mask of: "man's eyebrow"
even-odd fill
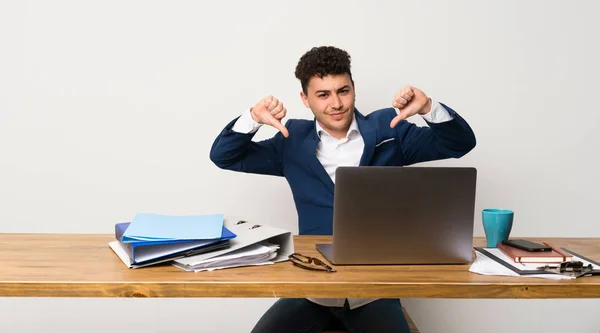
[[[345,89],[347,89],[351,87],[348,85],[346,85],[342,87],[338,89],[337,88],[337,92],[339,92]],[[314,93],[328,93],[331,91],[329,90],[318,90]]]

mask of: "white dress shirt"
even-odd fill
[[[335,172],[338,166],[358,166],[364,149],[364,142],[356,120],[354,116],[349,129],[345,137],[341,139],[337,139],[328,134],[317,121],[316,124],[316,130],[320,140],[317,146],[316,156],[334,183],[335,183]],[[262,125],[254,121],[251,116],[250,109],[241,115],[232,128],[233,131],[246,134],[256,132]],[[438,101],[431,100],[431,112],[421,116],[426,120],[432,123],[440,123],[454,119],[448,112]],[[343,307],[347,298],[307,298],[313,302],[325,306]],[[369,303],[375,300],[370,298],[354,298],[348,299],[349,307],[353,309]],[[396,109],[396,113],[400,112]]]

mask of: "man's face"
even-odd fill
[[[342,74],[338,75],[329,75],[322,78],[315,76],[310,79],[307,89],[307,93],[301,92],[301,96],[305,106],[311,109],[317,120],[323,129],[332,136],[339,139],[345,137],[352,121],[353,117],[355,98],[355,93],[353,84],[348,74]]]

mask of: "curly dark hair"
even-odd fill
[[[351,69],[351,57],[346,51],[332,46],[323,46],[319,47],[314,47],[303,55],[300,59],[296,67],[295,76],[300,80],[303,92],[307,94],[307,87],[310,79],[316,75],[320,78],[330,75],[348,74],[353,84]]]

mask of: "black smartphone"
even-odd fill
[[[507,240],[502,242],[503,244],[514,247],[520,249],[532,252],[547,251],[551,251],[552,249],[551,247],[541,244],[525,240],[519,239],[515,239],[511,240]]]

